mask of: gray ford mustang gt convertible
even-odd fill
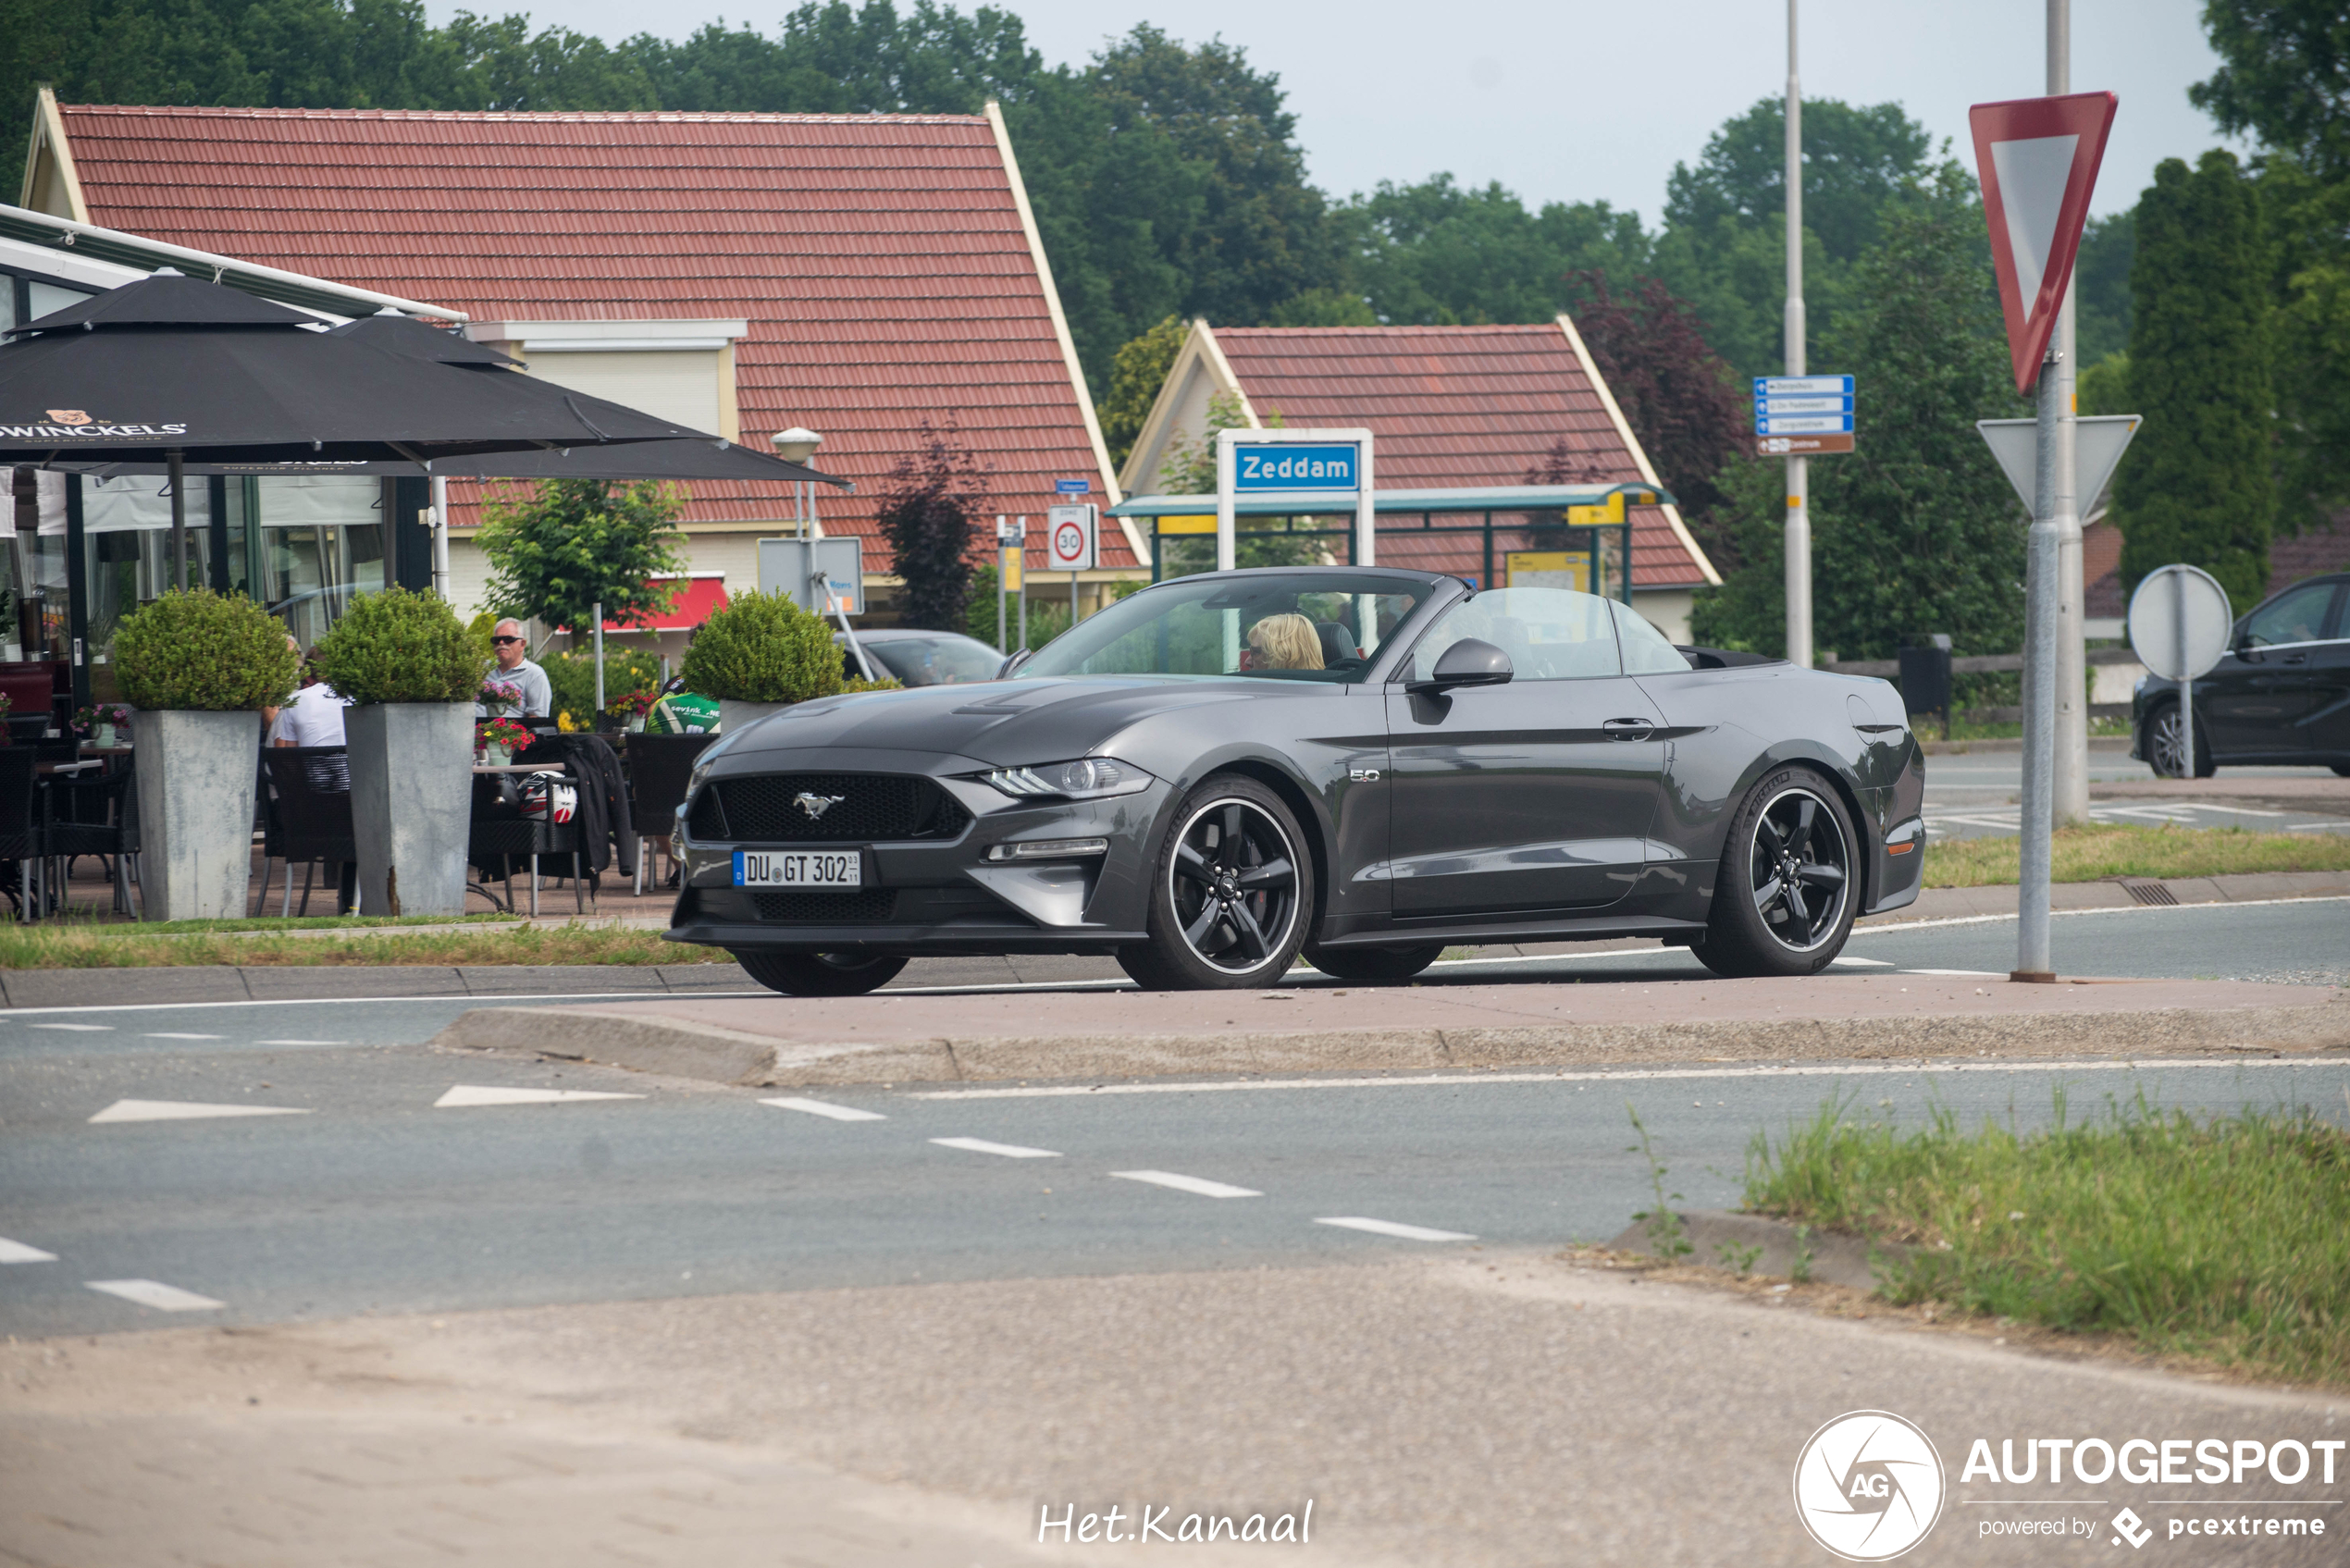
[[[677,820],[685,872],[669,937],[729,949],[762,984],[794,994],[857,994],[884,983],[917,955],[1110,954],[1144,988],[1261,987],[1279,981],[1297,957],[1346,981],[1397,981],[1417,973],[1450,945],[1648,936],[1684,945],[1727,977],[1812,974],[1837,957],[1856,917],[1913,901],[1923,858],[1923,759],[1894,686],[1746,655],[1676,648],[1621,602],[1542,586],[1484,591],[1435,573],[1326,566],[1187,575],[1131,595],[1010,666],[1002,680],[811,700],[726,734],[699,758]]]

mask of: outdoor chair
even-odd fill
[[[18,875],[5,892],[15,907],[20,922],[37,920],[41,911],[40,870],[44,857],[40,832],[40,786],[34,772],[39,759],[30,747],[0,747],[0,861],[14,862]]]
[[[130,895],[131,863],[141,850],[135,768],[128,760],[103,775],[56,775],[43,794],[43,853],[57,866],[56,886],[62,897],[74,858],[85,855],[99,857],[111,871],[114,913],[128,915],[134,912]]]
[[[281,915],[292,913],[291,866],[298,862],[306,865],[301,911],[305,916],[318,863],[355,864],[357,858],[345,747],[278,747],[263,751],[263,769],[275,798],[271,806],[276,821],[276,855],[284,870]],[[265,904],[269,877],[266,857],[261,894]],[[272,846],[265,831],[265,857]]]
[[[488,875],[502,874],[506,891],[504,907],[510,914],[514,908],[513,870],[515,859],[526,858],[529,865],[530,913],[535,918],[539,912],[540,857],[550,855],[568,855],[571,858],[575,911],[585,912],[584,892],[586,878],[581,854],[582,843],[578,822],[556,823],[515,815],[475,819],[470,825],[468,858]]]
[[[685,797],[688,779],[699,754],[719,737],[708,735],[660,735],[638,733],[625,738],[631,827],[641,838],[634,892],[641,895],[645,890],[648,859],[655,845],[667,856],[674,829],[674,812]]]

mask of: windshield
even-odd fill
[[[1003,661],[1003,656],[975,640],[949,636],[936,638],[875,638],[862,643],[866,654],[908,686],[994,680]],[[847,661],[847,673],[855,673],[853,657]]]
[[[1347,684],[1359,680],[1379,643],[1435,591],[1432,585],[1337,570],[1325,573],[1293,571],[1179,580],[1131,596],[1076,626],[1049,644],[1017,672],[1015,679],[1095,674],[1153,674],[1248,677]]]

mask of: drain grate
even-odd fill
[[[2143,906],[2176,906],[2180,901],[2166,885],[2158,881],[2134,881],[2124,880],[2121,884],[2124,890],[2136,904]]]

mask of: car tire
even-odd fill
[[[2337,776],[2350,777],[2350,763],[2337,763],[2331,765],[2331,770]]]
[[[2183,776],[2180,740],[2180,706],[2174,699],[2157,708],[2146,718],[2139,747],[2154,773],[2159,777],[2174,778]],[[2205,727],[2198,718],[2195,725],[2195,778],[2213,777],[2216,769]]]
[[[1734,815],[1720,867],[1705,939],[1690,950],[1710,970],[1728,978],[1793,977],[1819,973],[1837,956],[1849,934],[1861,888],[1860,838],[1836,788],[1809,767],[1791,766],[1774,770],[1751,789]]]
[[[1350,948],[1329,950],[1307,945],[1303,951],[1306,961],[1324,974],[1336,979],[1367,983],[1400,982],[1418,975],[1442,954],[1442,944],[1403,948]]]
[[[1119,952],[1120,967],[1145,990],[1238,989],[1276,985],[1287,972],[1312,926],[1314,897],[1312,865],[1305,838],[1290,810],[1271,789],[1243,775],[1218,774],[1206,779],[1182,797],[1154,864],[1146,924],[1151,941]]]
[[[749,976],[766,988],[787,994],[808,996],[839,996],[865,994],[886,983],[903,970],[909,959],[903,957],[860,957],[846,954],[782,953],[754,950],[735,952],[733,956]]]

